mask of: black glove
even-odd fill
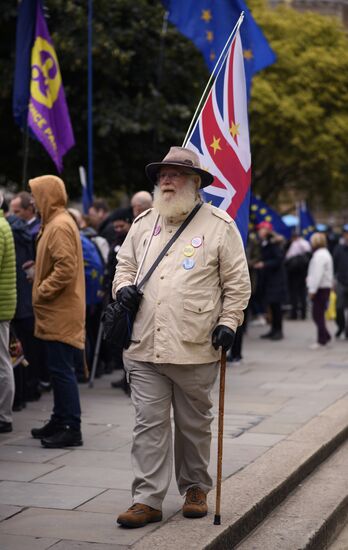
[[[217,350],[221,346],[223,351],[228,351],[232,347],[234,340],[235,336],[235,332],[228,327],[224,325],[218,325],[214,330],[212,336],[212,343],[213,347]]]
[[[137,311],[140,301],[142,297],[142,293],[139,291],[135,285],[128,285],[130,286],[125,286],[121,288],[121,289],[117,291],[116,296],[117,301],[127,309],[132,312]]]

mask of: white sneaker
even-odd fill
[[[309,346],[310,351],[311,350],[316,350],[331,347],[329,343],[325,344],[314,343]]]
[[[316,350],[322,348],[320,347],[324,347],[318,343],[314,343],[312,344],[307,348],[311,350]]]
[[[259,316],[259,317],[255,319],[250,322],[250,326],[265,326],[267,323],[264,317],[263,316]]]

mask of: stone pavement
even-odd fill
[[[57,550],[118,550],[128,548],[141,539],[146,547],[146,535],[162,524],[156,524],[135,530],[126,530],[115,525],[115,516],[130,505],[130,486],[132,479],[130,456],[131,437],[134,416],[131,402],[122,391],[110,388],[111,375],[97,380],[93,389],[81,385],[84,446],[73,450],[51,450],[41,448],[40,442],[29,437],[30,430],[49,418],[52,396],[46,393],[39,402],[28,404],[25,410],[14,414],[14,432],[0,436],[0,550],[44,550],[50,548]],[[344,340],[335,341],[329,349],[312,351],[307,348],[313,342],[315,331],[311,321],[288,321],[285,326],[285,339],[277,343],[258,339],[264,328],[250,327],[244,343],[244,361],[239,365],[228,366],[226,388],[223,476],[228,477],[246,466],[348,392],[348,342]],[[183,504],[173,478],[164,506],[165,519],[177,512]],[[215,480],[217,422],[214,422],[211,472]],[[218,404],[218,383],[214,391],[215,412]],[[329,323],[331,333],[335,330],[334,323]]]

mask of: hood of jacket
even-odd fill
[[[35,201],[36,206],[41,215],[42,223],[45,224],[51,220],[55,215],[65,209],[67,204],[67,195],[64,182],[58,177],[53,175],[45,175],[29,180],[29,184]]]

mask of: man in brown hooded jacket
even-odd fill
[[[53,387],[54,405],[50,421],[41,428],[31,430],[32,436],[41,440],[42,445],[49,448],[57,448],[82,445],[80,422],[81,412],[78,387],[74,367],[79,351],[84,348],[85,328],[85,283],[82,250],[79,233],[75,222],[66,210],[67,196],[64,182],[56,176],[47,175],[30,180],[29,185],[42,220],[42,227],[37,240],[37,251],[33,289],[33,304],[35,316],[35,335],[44,341],[47,361]]]

